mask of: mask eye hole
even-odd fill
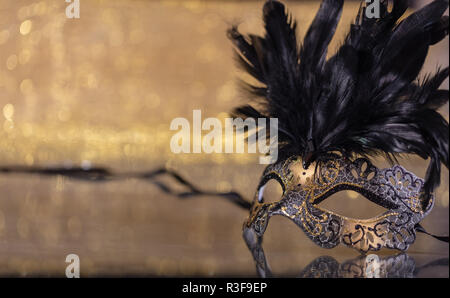
[[[259,189],[258,197],[258,201],[262,203],[262,202],[267,203],[279,202],[283,194],[283,190],[281,185],[279,181],[275,179],[270,179],[266,184]]]
[[[357,219],[363,219],[372,218],[381,214],[387,211],[388,209],[376,204],[357,192],[352,190],[344,190],[336,193],[315,205],[321,209],[330,211],[339,215]]]

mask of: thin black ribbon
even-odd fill
[[[115,173],[105,168],[98,167],[87,169],[79,167],[66,168],[60,167],[49,168],[37,167],[11,166],[13,167],[0,167],[0,174],[11,174],[15,173],[32,174],[51,176],[59,175],[75,179],[91,182],[105,182],[115,180],[120,180],[133,178],[145,180],[154,184],[166,193],[176,196],[183,199],[199,196],[214,196],[226,199],[241,208],[248,210],[251,208],[251,203],[244,199],[239,193],[234,191],[226,192],[205,191],[198,188],[184,178],[175,171],[162,167],[158,169],[141,173]],[[164,183],[156,180],[157,176],[167,175],[173,177],[179,184],[186,186],[189,190],[180,192],[174,191],[171,187]]]
[[[438,236],[430,233],[425,230],[420,224],[416,224],[415,229],[418,232],[420,232],[428,235],[438,240],[449,243],[449,236]]]

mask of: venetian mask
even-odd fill
[[[358,250],[362,252],[375,251],[384,247],[401,250],[406,250],[414,241],[416,237],[416,229],[419,223],[430,211],[434,203],[434,198],[429,199],[424,206],[421,195],[423,191],[424,180],[416,176],[399,165],[384,169],[379,169],[374,166],[366,159],[360,158],[353,161],[343,158],[334,158],[322,163],[317,167],[312,166],[304,170],[301,157],[292,157],[267,167],[262,176],[254,198],[250,214],[248,219],[244,226],[244,230],[251,229],[259,236],[263,235],[271,217],[277,215],[287,217],[303,230],[310,239],[320,246],[326,248],[332,248],[341,243]],[[389,210],[373,218],[363,219],[348,218],[322,208],[317,205],[328,198],[333,194],[345,190],[352,190],[359,193],[372,202]],[[272,179],[276,180],[281,186],[283,193],[279,201],[268,203],[264,203],[264,189],[267,183]]]

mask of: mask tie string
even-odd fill
[[[176,181],[185,186],[189,189],[189,191],[176,193],[160,181],[153,181],[160,189],[167,193],[172,194],[178,197],[182,198],[186,198],[194,196],[216,196],[221,197],[227,199],[236,205],[243,209],[250,210],[252,205],[249,201],[245,200],[242,195],[234,191],[226,192],[208,191],[202,190],[196,187],[191,183],[178,174],[176,171],[165,168],[161,168],[156,170],[142,174],[138,174],[140,175],[135,178],[148,179],[152,179],[160,175],[166,174],[174,178]]]
[[[42,175],[45,176],[55,176],[59,175],[89,182],[105,182],[115,180],[121,180],[133,178],[138,179],[145,180],[154,184],[161,190],[166,193],[176,196],[183,199],[198,196],[212,196],[221,197],[228,200],[239,207],[246,210],[250,210],[252,205],[249,201],[245,200],[242,195],[234,191],[225,192],[207,191],[198,188],[188,181],[175,171],[164,167],[154,170],[142,173],[115,173],[105,168],[98,167],[87,169],[76,167],[67,168],[63,167],[38,167],[16,166],[11,166],[7,167],[0,167],[0,174],[12,174],[16,173]],[[179,183],[187,187],[189,191],[176,192],[171,187],[164,183],[156,180],[157,176],[167,175],[172,177]]]
[[[449,236],[438,236],[430,233],[425,230],[420,224],[416,224],[415,229],[418,232],[420,232],[428,235],[438,240],[449,243]]]

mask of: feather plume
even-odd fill
[[[258,85],[246,84],[246,89],[256,101],[237,108],[232,112],[235,117],[250,118],[279,118],[279,155],[282,159],[295,154],[303,157],[303,165],[306,169],[313,162],[321,162],[337,151],[346,157],[383,155],[390,161],[396,161],[399,154],[415,154],[430,161],[425,178],[425,190],[428,195],[439,185],[441,165],[449,166],[448,142],[449,138],[448,123],[436,110],[449,101],[448,90],[439,89],[442,82],[448,77],[449,71],[448,67],[441,69],[419,82],[418,75],[423,66],[429,47],[441,41],[449,32],[448,17],[443,15],[448,6],[448,0],[437,0],[399,21],[408,8],[408,0],[396,0],[389,12],[387,0],[381,0],[380,18],[368,18],[365,13],[366,7],[363,3],[344,41],[335,54],[327,60],[327,50],[341,15],[344,0],[323,0],[319,9],[301,44],[297,42],[296,23],[280,1],[267,1],[262,11],[266,34],[262,37],[241,34],[236,26],[228,30],[228,35],[235,46],[237,59],[241,67],[258,81]]]

